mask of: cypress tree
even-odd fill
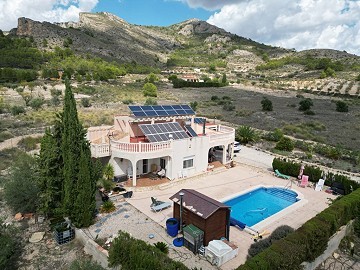
[[[81,149],[80,156],[78,176],[77,186],[76,188],[77,194],[74,205],[72,210],[73,214],[73,220],[74,224],[78,227],[86,227],[91,225],[92,219],[93,214],[96,206],[95,201],[95,181],[92,180],[92,173],[91,166],[92,166],[90,149],[88,143],[84,142]]]
[[[58,115],[58,121],[56,121],[53,131],[47,129],[42,139],[40,153],[38,161],[40,170],[39,185],[41,190],[40,197],[40,211],[47,215],[53,215],[61,210],[63,177],[63,167],[61,143],[61,135],[62,125],[60,115]]]
[[[63,173],[64,175],[64,189],[63,200],[64,214],[71,216],[70,210],[74,206],[76,195],[77,179],[79,168],[79,154],[81,150],[81,144],[85,139],[85,133],[79,121],[77,113],[76,104],[68,79],[65,79],[65,87],[66,85],[65,94],[62,123],[63,121],[62,148],[64,167]]]

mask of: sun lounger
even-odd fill
[[[275,176],[280,177],[278,178],[288,179],[286,180],[290,179],[290,176],[280,173],[276,168],[275,172]]]
[[[160,201],[156,199],[153,197],[151,197],[152,203],[150,206],[151,210],[153,210],[155,212],[161,211],[171,206],[171,203],[170,202],[166,202]]]
[[[305,187],[304,188],[308,185],[308,180],[309,176],[305,175],[303,175],[301,181],[302,182],[298,185],[301,187]]]
[[[319,179],[319,180],[316,185],[315,187],[315,191],[322,191],[325,181],[324,179]]]

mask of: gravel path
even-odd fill
[[[42,133],[37,133],[35,134],[25,135],[12,138],[4,141],[0,143],[0,151],[5,149],[10,148],[16,147],[20,140],[27,137],[39,137],[45,135]]]

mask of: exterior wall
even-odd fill
[[[227,213],[228,209],[220,209],[217,211],[207,219],[205,219],[190,211],[185,208],[183,210],[183,214],[182,218],[185,225],[193,224],[195,226],[204,231],[204,245],[207,246],[210,241],[215,239],[219,239],[226,236],[227,218]],[[173,217],[179,220],[180,218],[180,205],[174,202],[173,213]]]

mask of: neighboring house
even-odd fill
[[[191,74],[185,74],[180,77],[180,78],[185,81],[192,82],[199,82],[199,77],[195,75]]]
[[[90,142],[92,157],[102,159],[113,165],[116,176],[126,175],[134,180],[132,185],[136,186],[137,179],[150,172],[157,171],[161,168],[165,169],[165,176],[170,180],[199,174],[207,171],[208,167],[209,155],[218,145],[227,151],[217,151],[217,159],[224,164],[230,163],[233,159],[235,134],[235,129],[226,126],[210,123],[206,123],[205,118],[195,118],[195,112],[187,105],[160,105],[158,106],[129,106],[131,115],[114,116],[114,126],[89,127],[87,137]]]

